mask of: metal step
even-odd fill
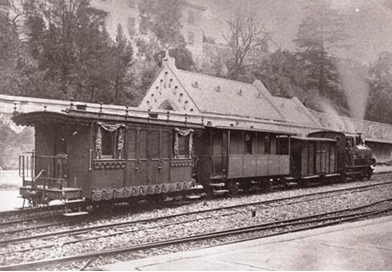
[[[192,190],[202,190],[205,188],[200,184],[196,184],[195,186],[190,189]]]
[[[80,211],[82,212],[77,212],[65,213],[62,215],[69,217],[75,216],[86,215],[89,213],[85,211]]]
[[[214,188],[218,188],[225,187],[225,183],[210,183],[210,186]]]
[[[75,199],[71,200],[65,200],[61,202],[64,204],[68,204],[81,203],[85,202],[85,199]]]
[[[214,195],[220,195],[225,194],[229,192],[230,191],[226,189],[222,189],[220,190],[215,190],[213,191]]]
[[[200,199],[202,197],[198,195],[187,195],[186,198],[192,200],[196,199]]]
[[[298,182],[286,182],[286,185],[289,186],[294,186],[298,185]]]

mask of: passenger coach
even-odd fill
[[[28,156],[20,156],[20,173],[23,178],[23,185],[19,192],[34,205],[41,203],[47,203],[52,200],[61,199],[66,203],[84,202],[84,200],[97,204],[104,200],[119,200],[136,198],[140,196],[153,195],[158,196],[164,194],[185,192],[192,189],[196,182],[192,179],[193,155],[193,141],[194,133],[204,128],[202,124],[194,124],[187,122],[186,117],[181,121],[157,119],[154,113],[145,112],[145,118],[129,116],[127,112],[122,115],[110,114],[99,112],[89,112],[83,104],[62,113],[45,111],[22,114],[17,114],[12,118],[18,125],[35,126],[35,150]]]

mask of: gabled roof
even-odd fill
[[[262,127],[265,128],[270,124],[272,130],[282,126],[292,129],[306,131],[310,128],[319,128],[320,126],[318,122],[304,105],[296,98],[289,99],[272,96],[261,82],[257,80],[252,84],[235,81],[177,69],[175,65],[175,60],[167,55],[163,60],[163,65],[153,81],[146,94],[139,106],[139,109],[148,110],[152,110],[173,111],[196,116],[223,118],[231,125],[239,120],[247,126],[251,123],[262,123]],[[223,125],[218,122],[214,125]]]
[[[265,87],[260,83],[249,84],[231,80],[181,70],[177,70],[176,73],[181,83],[201,112],[255,118],[278,120],[284,121],[284,118],[272,103],[270,94],[260,88]]]
[[[290,98],[292,99],[273,96],[273,99],[276,106],[285,119],[290,122],[299,123],[313,126],[318,125],[318,121],[304,105],[296,97]]]

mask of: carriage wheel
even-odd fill
[[[300,179],[299,181],[300,187],[304,187],[303,188],[309,187],[309,180],[307,179]]]
[[[268,179],[264,180],[261,180],[260,187],[260,188],[263,193],[267,193],[271,191],[272,186],[272,182]]]
[[[238,187],[236,183],[237,182],[229,182],[227,186],[228,190],[229,190],[229,194],[230,196],[234,196],[238,195]]]
[[[213,197],[214,195],[214,190],[212,186],[208,185],[204,185],[203,187],[205,194],[206,192],[207,197]]]
[[[366,177],[368,180],[371,180],[371,178],[373,174],[373,170],[372,169],[368,169]]]
[[[241,183],[241,187],[244,191],[245,193],[249,193],[251,188],[251,181],[249,180],[247,180]]]

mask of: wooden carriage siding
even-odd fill
[[[334,116],[314,111],[307,108],[295,97],[290,99],[272,96],[260,81],[256,81],[252,84],[245,83],[184,71],[176,68],[174,59],[165,57],[164,64],[153,81],[139,107],[128,107],[113,105],[105,105],[46,99],[0,95],[0,113],[11,113],[16,111],[23,113],[42,110],[61,112],[68,108],[83,104],[92,112],[98,112],[102,111],[107,114],[116,114],[140,117],[147,117],[150,109],[152,118],[175,121],[184,121],[203,124],[207,126],[225,126],[248,129],[255,129],[293,133],[300,135],[304,135],[316,130],[329,129],[353,133],[363,133],[366,143],[373,149],[378,162],[392,160],[392,125],[338,116]],[[3,122],[8,123],[9,119]]]
[[[133,116],[108,114],[101,112],[92,112],[74,107],[62,113],[47,111],[41,111],[24,114],[15,114],[14,121],[19,125],[36,127],[36,150],[39,155],[34,157],[36,170],[44,169],[47,174],[43,179],[37,179],[36,185],[40,186],[46,183],[51,189],[55,188],[60,189],[64,187],[79,188],[80,197],[90,197],[95,201],[107,200],[165,193],[185,191],[194,186],[192,174],[193,134],[195,130],[204,129],[200,123],[180,122],[145,118],[138,118]],[[66,166],[71,171],[61,171],[59,163],[51,164],[42,158],[56,159],[69,156],[73,159],[67,161]],[[104,132],[114,133],[115,143],[110,150],[104,150]],[[180,148],[179,139],[187,136],[188,151]],[[71,142],[71,138],[73,143],[63,149],[63,142]],[[174,152],[170,149],[174,140]],[[65,198],[69,196],[66,191]]]

